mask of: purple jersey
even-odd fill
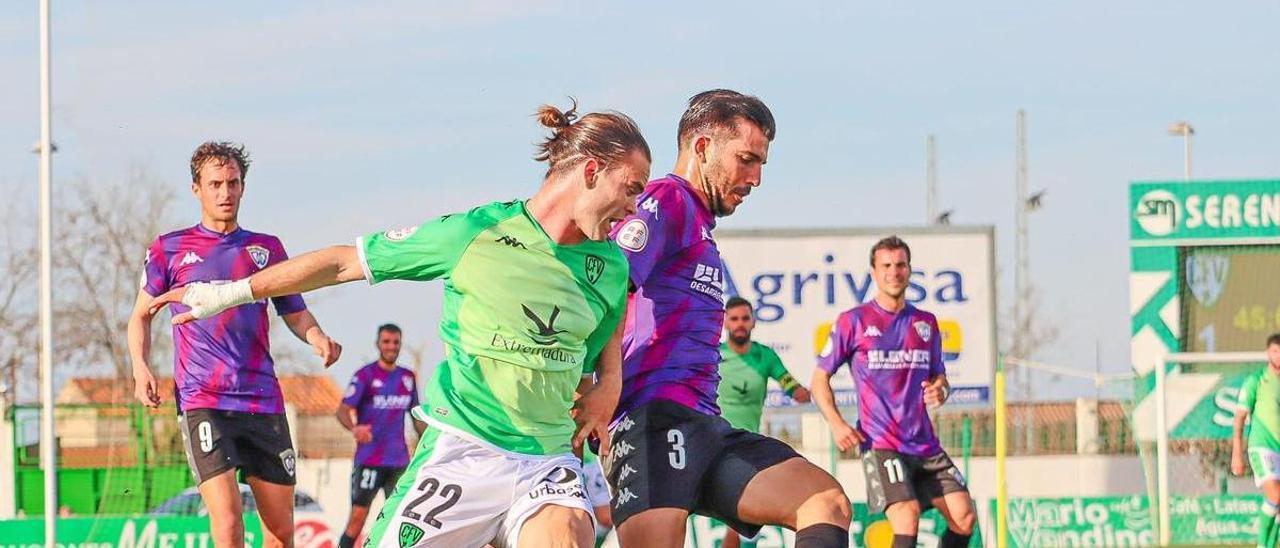
[[[858,426],[867,436],[870,448],[893,451],[912,456],[932,456],[942,450],[932,427],[925,405],[922,384],[934,375],[945,374],[941,350],[941,335],[934,315],[908,304],[896,314],[887,311],[873,301],[840,313],[832,329],[829,340],[818,359],[818,367],[832,375],[844,364],[850,363],[858,391]]]
[[[410,370],[398,366],[390,371],[383,369],[376,361],[359,369],[353,377],[341,402],[357,410],[357,424],[371,426],[373,442],[358,445],[355,457],[356,465],[370,467],[407,467],[409,456],[405,436],[405,415],[410,409],[419,405],[419,400],[415,374]]]
[[[277,414],[284,413],[283,397],[275,372],[268,339],[269,325],[266,300],[262,300],[230,309],[213,316],[173,327],[176,395],[179,411],[202,409]],[[278,238],[238,228],[227,235],[215,232],[199,225],[160,236],[148,249],[142,289],[153,296],[196,282],[224,283],[245,278],[268,266],[285,260],[287,256]],[[271,299],[278,314],[285,315],[305,310],[306,306],[300,294]],[[184,304],[172,303],[169,310],[175,315],[190,310]]]
[[[669,400],[706,414],[720,414],[717,402],[719,347],[723,317],[724,274],[721,259],[711,234],[716,219],[684,180],[674,175],[651,181],[637,201],[637,212],[615,226],[612,236],[629,260],[631,281],[635,289],[629,300],[623,342],[623,386],[616,417],[652,400]]]

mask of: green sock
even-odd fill
[[[1276,528],[1276,522],[1277,506],[1269,501],[1264,501],[1262,508],[1262,513],[1258,518],[1258,546],[1270,548],[1274,547],[1272,537],[1273,533]]]

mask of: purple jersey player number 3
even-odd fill
[[[929,456],[942,451],[928,416],[922,384],[934,376],[945,374],[941,349],[941,335],[934,315],[907,304],[897,313],[888,312],[874,300],[840,314],[833,326],[830,337],[818,360],[818,367],[832,376],[844,363],[849,363],[858,391],[858,426],[867,436],[863,449],[879,449],[917,456]]]

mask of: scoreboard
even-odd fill
[[[1235,352],[1263,350],[1268,336],[1280,331],[1280,246],[1207,246],[1181,248],[1180,298],[1184,324],[1182,347],[1187,352]]]

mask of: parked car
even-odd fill
[[[205,516],[208,512],[196,486],[185,490],[150,510],[147,514],[161,516]],[[322,513],[322,509],[315,499],[305,492],[295,489],[294,499],[295,513],[308,512]],[[244,513],[256,512],[256,504],[251,489],[247,484],[241,483],[239,486]]]

